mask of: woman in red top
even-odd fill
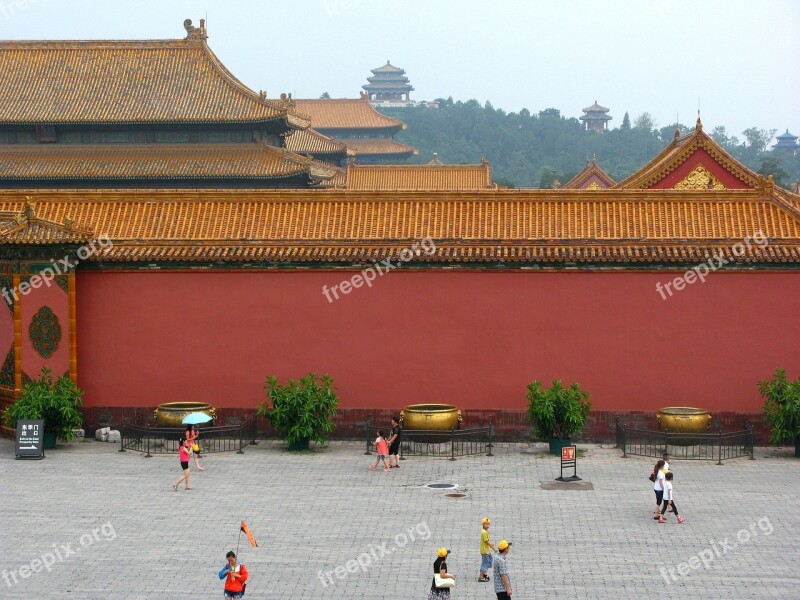
[[[237,562],[236,554],[232,551],[229,551],[226,556],[228,562],[220,571],[218,575],[220,579],[226,579],[224,590],[224,596],[227,598],[242,598],[245,590],[248,573],[244,565]]]
[[[188,438],[181,438],[180,442],[179,455],[180,462],[183,473],[182,477],[176,482],[172,486],[176,491],[178,486],[181,482],[185,482],[185,489],[190,490],[189,482],[190,472],[189,464],[190,456],[190,450],[191,446]]]
[[[194,454],[194,459],[197,470],[201,471],[205,470],[199,465],[200,449],[197,439],[199,435],[196,425],[187,425],[185,436],[189,441],[192,454]]]

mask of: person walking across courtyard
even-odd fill
[[[494,589],[498,600],[509,600],[512,596],[512,590],[509,573],[506,562],[512,542],[505,540],[501,540],[497,546],[498,551],[493,557],[494,579]]]
[[[238,562],[236,555],[233,551],[229,551],[226,555],[227,563],[218,573],[219,579],[225,579],[224,594],[224,598],[242,598],[246,588],[246,583],[249,575],[245,565]]]
[[[438,550],[437,558],[434,562],[433,567],[434,576],[431,587],[426,600],[450,600],[450,589],[455,583],[455,576],[449,573],[446,561],[450,551],[443,547]]]
[[[402,435],[402,427],[396,417],[391,419],[392,427],[389,438],[387,441],[389,445],[389,468],[398,468],[400,467],[398,455],[399,455],[400,446]]]
[[[678,511],[673,498],[673,480],[674,476],[672,472],[668,472],[665,477],[664,485],[663,504],[660,517],[658,523],[666,523],[666,513],[669,507],[671,512],[673,512],[677,519],[678,523],[683,523],[685,519],[679,516]]]
[[[491,579],[488,574],[488,570],[492,567],[492,551],[497,552],[497,548],[490,542],[489,530],[491,523],[490,518],[482,518],[482,529],[480,539],[480,546],[481,562],[478,582],[487,582]]]
[[[194,457],[195,464],[198,471],[203,471],[204,469],[200,465],[199,461],[200,455],[200,448],[198,440],[199,433],[196,425],[187,425],[185,436],[190,442],[190,447],[191,453]]]
[[[665,476],[666,472],[664,469],[665,461],[662,459],[657,462],[651,475],[650,478],[654,483],[653,489],[654,489],[656,500],[656,507],[654,511],[654,519],[660,519],[660,510],[663,497]]]
[[[190,472],[189,464],[190,458],[190,442],[186,437],[180,439],[179,456],[180,464],[183,471],[182,477],[172,485],[173,489],[177,490],[177,488],[181,482],[185,482],[185,489],[190,491],[191,487],[189,486]]]
[[[389,472],[390,470],[389,466],[386,461],[388,453],[388,447],[385,439],[383,429],[377,431],[377,437],[375,441],[375,444],[377,456],[374,464],[369,467],[371,470],[375,470],[380,462],[383,462],[385,472]]]

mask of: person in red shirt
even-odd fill
[[[388,454],[388,446],[384,436],[383,429],[377,431],[377,437],[375,441],[377,456],[374,464],[369,467],[372,470],[376,470],[378,464],[382,461],[383,463],[385,472],[390,472],[390,468],[386,461]]]
[[[227,563],[218,573],[219,579],[225,579],[224,593],[224,597],[229,598],[242,598],[245,592],[248,573],[244,564],[238,563],[236,555],[233,551],[229,551],[226,555]]]
[[[185,437],[180,439],[179,456],[180,463],[183,470],[183,476],[171,486],[176,490],[181,482],[185,482],[185,489],[190,491],[191,487],[189,486],[190,470],[189,465],[191,445],[189,440]]]
[[[197,439],[199,435],[196,425],[188,425],[184,436],[190,441],[190,448],[194,457],[195,464],[198,471],[203,471],[204,469],[200,465],[199,461],[200,455],[200,447]]]

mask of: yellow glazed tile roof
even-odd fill
[[[229,72],[209,48],[205,39],[190,36],[186,39],[138,41],[0,41],[0,71],[2,78],[0,89],[0,123],[40,124],[91,123],[252,123],[282,120],[292,127],[302,128],[308,126],[308,120],[295,114],[286,103],[269,100],[245,86]]]
[[[293,131],[286,138],[286,148],[292,152],[303,155],[309,154],[313,156],[322,155],[331,155],[354,156],[356,152],[350,148],[342,141],[326,136],[311,128],[303,130]]]
[[[0,245],[18,244],[31,245],[40,244],[85,243],[93,239],[92,232],[78,228],[67,218],[62,224],[37,217],[33,206],[26,202],[20,211],[0,211]]]
[[[488,189],[494,187],[489,163],[485,161],[479,164],[466,165],[348,165],[347,174],[347,189],[364,190],[448,190],[452,191]]]
[[[586,166],[569,181],[562,186],[561,189],[585,189],[593,183],[597,185],[594,189],[607,189],[613,187],[616,183],[611,177],[607,175],[603,169],[598,166],[594,157],[591,162],[587,161]]]
[[[657,155],[650,162],[627,178],[616,184],[615,188],[626,189],[644,189],[652,186],[663,179],[687,160],[699,149],[703,150],[724,169],[751,188],[757,188],[763,177],[752,171],[734,158],[702,130],[702,123],[698,117],[695,131],[683,136],[679,136],[677,131],[675,138]]]
[[[111,261],[201,261],[336,262],[369,261],[396,255],[413,242],[430,236],[436,243],[436,253],[417,258],[431,263],[626,263],[689,263],[707,260],[714,253],[730,256],[737,243],[763,235],[769,239],[768,245],[749,244],[737,262],[800,265],[800,212],[762,192],[738,190],[685,192],[671,190],[645,191],[597,191],[491,190],[467,192],[366,192],[343,190],[87,190],[40,192],[22,191],[0,192],[0,211],[19,212],[30,195],[40,217],[58,223],[70,218],[79,227],[110,238],[114,243],[94,260]]]
[[[297,112],[310,117],[312,127],[317,130],[375,129],[397,131],[406,127],[402,121],[382,115],[376,110],[365,96],[358,99],[299,99],[295,100]]]
[[[306,173],[315,178],[327,179],[336,175],[334,168],[281,149],[274,148],[262,143],[245,144],[114,144],[92,145],[61,144],[19,145],[5,146],[0,153],[0,181],[31,182],[46,180],[134,180],[138,179],[163,180],[177,179],[186,180],[219,179],[265,179],[284,178]]]
[[[408,157],[419,154],[417,149],[412,146],[406,145],[389,138],[360,138],[358,139],[351,139],[339,140],[344,142],[355,151],[356,155],[398,155]]]

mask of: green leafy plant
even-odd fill
[[[265,389],[270,402],[262,403],[258,409],[258,414],[264,415],[280,437],[288,443],[290,447],[301,449],[309,440],[324,444],[326,435],[334,430],[335,424],[333,420],[339,402],[332,378],[328,375],[319,376],[313,372],[297,380],[289,380],[286,385],[279,385],[277,377],[271,376],[266,378]]]
[[[528,385],[527,401],[528,399],[527,419],[533,426],[536,437],[543,439],[567,439],[573,434],[581,431],[588,417],[591,404],[588,393],[580,388],[576,382],[565,388],[560,380],[554,380],[550,388],[546,388],[538,381],[534,381]]]
[[[28,420],[45,419],[45,433],[55,433],[57,438],[69,441],[74,438],[73,430],[82,426],[81,408],[84,394],[66,374],[54,381],[50,369],[44,367],[38,379],[31,381],[24,386],[21,398],[7,408],[4,414],[4,421],[12,427],[16,427],[18,420]]]
[[[760,393],[765,400],[764,405],[765,418],[771,429],[770,442],[777,444],[785,443],[800,439],[800,377],[793,381],[789,380],[784,369],[777,369],[773,378],[759,381],[757,385]]]

